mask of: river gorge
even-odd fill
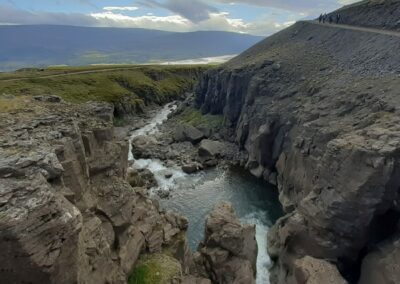
[[[129,158],[133,167],[137,169],[147,169],[151,171],[157,181],[157,186],[151,189],[153,196],[157,197],[156,191],[169,191],[168,198],[160,198],[160,205],[167,210],[172,210],[188,218],[189,225],[187,234],[191,250],[194,252],[204,237],[205,220],[215,206],[222,202],[231,202],[242,223],[256,225],[256,236],[258,245],[257,272],[256,284],[262,284],[269,283],[269,275],[268,270],[272,264],[267,252],[267,234],[269,229],[283,213],[278,197],[277,188],[272,185],[254,177],[243,169],[237,166],[218,167],[214,169],[209,169],[193,174],[186,174],[180,167],[172,165],[167,166],[163,161],[156,159],[134,159],[131,150]],[[176,104],[170,103],[155,113],[146,121],[144,126],[134,131],[130,137],[131,144],[134,137],[145,135],[155,135],[159,131],[159,127],[167,120],[170,113],[176,109]]]

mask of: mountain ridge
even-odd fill
[[[0,48],[0,70],[8,71],[26,67],[40,67],[52,65],[73,65],[143,63],[179,60],[237,54],[248,48],[262,39],[262,37],[237,33],[218,31],[200,31],[183,33],[144,29],[118,28],[86,27],[58,25],[19,25],[17,26],[0,26],[0,40],[2,44]]]

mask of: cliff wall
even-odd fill
[[[397,51],[400,46],[400,41],[398,37],[375,33],[346,30],[339,27],[322,26],[309,22],[299,22],[293,26],[265,40],[219,68],[206,72],[196,90],[196,104],[205,113],[224,114],[227,127],[231,134],[226,138],[237,142],[248,154],[245,165],[255,175],[278,185],[281,200],[287,215],[276,224],[269,236],[269,252],[274,261],[271,276],[272,283],[303,283],[308,279],[304,275],[304,265],[319,267],[325,280],[330,275],[323,272],[339,270],[349,280],[358,279],[362,259],[376,248],[382,240],[392,237],[396,230],[399,217],[400,159],[400,98],[398,92],[400,85],[399,72],[400,55]],[[371,278],[373,274],[381,274],[381,270],[361,269],[362,279]],[[373,261],[382,263],[383,254],[376,253]],[[391,276],[398,280],[400,272],[396,267]],[[306,257],[316,260],[318,265],[312,264]],[[393,254],[398,256],[400,252],[397,248]]]
[[[10,97],[1,102],[10,105],[17,99],[16,109],[0,113],[0,251],[0,278],[3,283],[126,283],[141,253],[160,253],[163,247],[171,246],[187,227],[187,220],[172,213],[161,211],[158,207],[158,203],[149,199],[145,188],[132,188],[126,180],[128,149],[128,141],[117,139],[112,126],[114,107],[106,103],[89,103],[81,105],[74,105],[62,102],[59,97]],[[185,266],[190,262],[187,242],[181,241],[174,250],[180,252],[176,256]],[[183,269],[182,273],[187,273],[188,269]]]

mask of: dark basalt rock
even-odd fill
[[[357,267],[361,251],[369,250],[372,240],[370,232],[373,219],[391,210],[398,211],[400,180],[400,124],[398,92],[400,78],[391,71],[396,70],[400,63],[400,54],[394,51],[399,42],[386,35],[345,30],[300,22],[260,43],[218,69],[210,70],[202,77],[196,91],[196,104],[204,113],[224,114],[227,128],[231,130],[231,137],[248,155],[246,166],[254,175],[278,184],[280,198],[287,215],[278,221],[269,234],[269,252],[274,262],[271,272],[271,283],[290,283],[288,279],[295,279],[298,261],[310,256],[318,267],[334,266],[326,271],[336,271],[335,265],[347,277],[347,271]],[[280,63],[279,71],[273,64],[261,64],[267,60]],[[298,279],[292,283],[303,283]]]

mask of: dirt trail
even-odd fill
[[[325,23],[325,24],[317,22],[318,21],[307,21],[307,23],[309,23],[326,27],[331,28],[337,28],[351,30],[364,32],[375,33],[391,36],[400,37],[400,32],[393,31],[389,30],[386,30],[371,28],[356,26],[341,24],[331,24]]]

